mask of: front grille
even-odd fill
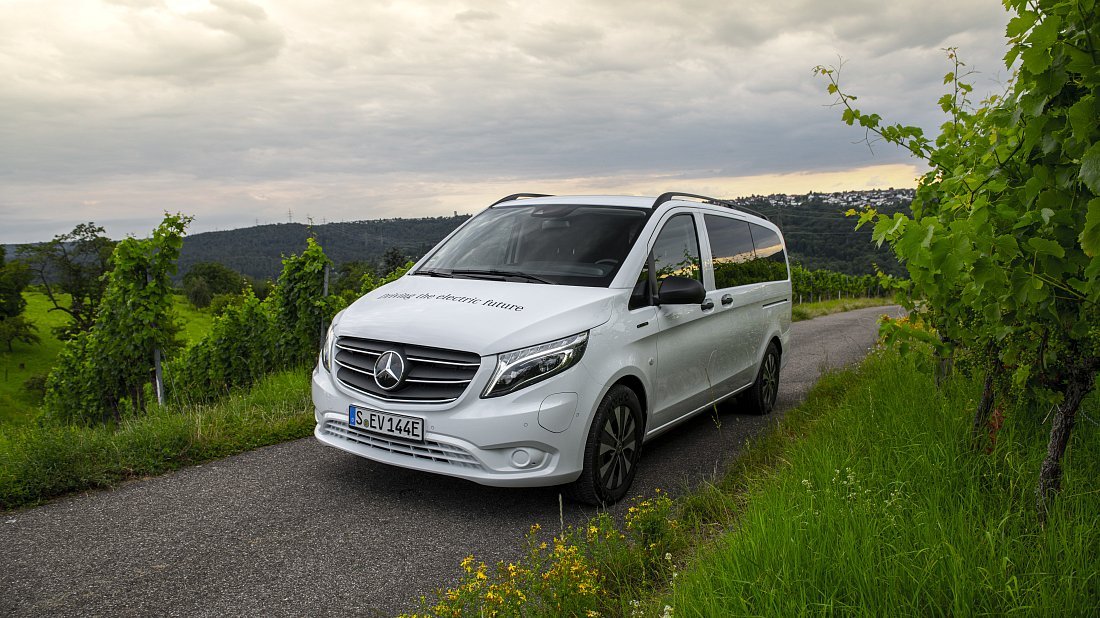
[[[474,456],[461,447],[431,441],[419,442],[408,441],[397,438],[377,435],[350,426],[345,422],[326,419],[321,430],[326,434],[381,451],[407,456],[414,459],[427,460],[465,468],[484,469]]]
[[[450,403],[459,398],[467,388],[480,366],[481,358],[477,354],[443,349],[350,337],[338,337],[335,358],[337,380],[349,389],[387,401],[413,403]],[[405,381],[397,388],[388,392],[377,385],[373,373],[375,362],[383,353],[391,350],[399,352],[407,364]]]

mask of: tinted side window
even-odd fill
[[[693,217],[689,214],[679,214],[670,218],[658,236],[653,248],[654,264],[658,281],[673,275],[691,278],[701,281],[701,260],[697,234]]]
[[[786,280],[788,276],[785,253],[778,235],[770,229],[754,224],[750,224],[751,231],[757,257],[762,263],[762,281],[773,281]]]
[[[747,222],[727,217],[704,214],[712,254],[716,289],[728,288],[764,280],[755,262],[756,258],[752,236]]]

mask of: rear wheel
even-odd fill
[[[627,494],[632,484],[640,454],[642,438],[642,418],[640,402],[634,391],[624,385],[615,385],[606,395],[598,408],[587,439],[584,454],[584,467],[580,477],[567,487],[567,493],[575,500],[593,505],[606,506],[617,502]]]
[[[768,347],[761,362],[756,380],[750,388],[743,394],[743,401],[748,411],[752,413],[761,415],[770,413],[774,408],[778,391],[780,371],[780,354],[777,346],[773,341]]]

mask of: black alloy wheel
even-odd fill
[[[641,406],[635,392],[624,385],[615,385],[606,395],[598,408],[589,433],[584,452],[584,467],[580,477],[566,489],[571,498],[584,503],[601,506],[608,506],[622,499],[631,487],[639,460],[643,433]]]
[[[777,345],[773,341],[768,347],[761,362],[756,381],[745,393],[744,400],[749,411],[754,414],[762,415],[771,413],[774,408],[778,393],[780,373],[780,354]]]

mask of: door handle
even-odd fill
[[[727,294],[721,298],[721,303],[724,307],[733,303],[733,298],[731,295]]]
[[[709,299],[705,299],[700,308],[704,311],[712,310],[714,308],[714,304],[712,300],[708,298]]]

